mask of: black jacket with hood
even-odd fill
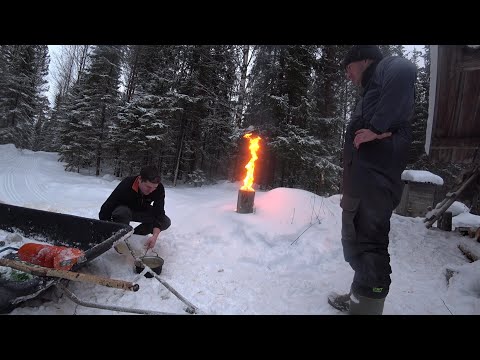
[[[362,96],[347,127],[343,157],[343,194],[355,198],[361,198],[364,186],[385,187],[391,191],[394,208],[398,205],[403,188],[401,175],[406,166],[412,135],[410,123],[414,113],[416,66],[408,60],[400,57],[390,56],[371,64],[365,71],[362,77]],[[378,134],[391,131],[393,136],[378,140],[362,143],[358,150],[354,147],[353,142],[356,130],[367,128]]]
[[[99,214],[99,219],[110,221],[111,219],[112,213],[117,206],[122,205],[129,207],[132,212],[139,212],[152,211],[155,219],[153,226],[160,228],[160,224],[164,221],[165,215],[164,204],[165,206],[165,190],[163,185],[160,182],[154,191],[147,195],[142,194],[138,186],[140,177],[138,176],[131,176],[122,180],[117,186],[101,207]],[[153,206],[151,205],[153,201]]]

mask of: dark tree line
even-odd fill
[[[47,83],[46,77],[48,73],[49,57],[47,45],[1,45],[0,50],[0,143],[13,143],[17,148],[36,149],[37,134],[48,115],[48,100],[45,94]]]
[[[136,173],[143,165],[154,164],[160,168],[165,179],[175,185],[180,181],[197,185],[221,179],[242,180],[245,175],[244,167],[250,156],[244,134],[253,132],[262,138],[255,170],[255,181],[261,188],[290,187],[301,188],[322,195],[330,195],[341,192],[342,150],[345,127],[358,95],[346,79],[340,63],[349,47],[345,45],[131,45],[64,45],[61,55],[55,58],[56,72],[51,74],[55,88],[54,104],[50,110],[45,94],[49,59],[48,48],[44,45],[0,45],[0,143],[12,143],[21,148],[58,152],[68,171],[88,170],[97,175],[111,173],[121,177]],[[426,47],[425,66],[420,65],[421,52],[413,55],[419,71],[416,92],[416,111],[413,123],[415,137],[409,168],[433,168],[424,155],[425,130],[428,109],[429,53]],[[384,54],[405,55],[402,46],[381,45]]]

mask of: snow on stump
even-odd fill
[[[399,215],[411,217],[424,217],[428,211],[432,209],[437,201],[440,193],[440,189],[443,184],[443,179],[440,177],[430,172],[422,170],[405,170],[402,174],[402,179],[404,182],[404,187],[401,199],[399,204],[395,210],[395,213]]]

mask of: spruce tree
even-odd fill
[[[1,117],[0,124],[0,143],[12,143],[21,148],[33,149],[35,124],[45,117],[46,106],[45,87],[49,60],[48,51],[46,45],[6,45],[1,47],[0,56],[0,113]]]
[[[106,146],[109,136],[109,128],[118,113],[119,99],[119,83],[121,70],[122,46],[110,45],[100,45],[94,47],[92,52],[89,56],[89,64],[65,102],[65,109],[62,133],[62,147],[60,151],[63,160],[67,162],[66,170],[84,167],[94,167],[96,176],[100,175],[102,160],[107,157]],[[67,143],[67,139],[72,139],[73,143]]]

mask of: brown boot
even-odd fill
[[[350,293],[344,294],[339,294],[335,292],[331,292],[328,296],[327,300],[330,305],[336,309],[340,311],[345,312],[349,311],[350,299]]]

